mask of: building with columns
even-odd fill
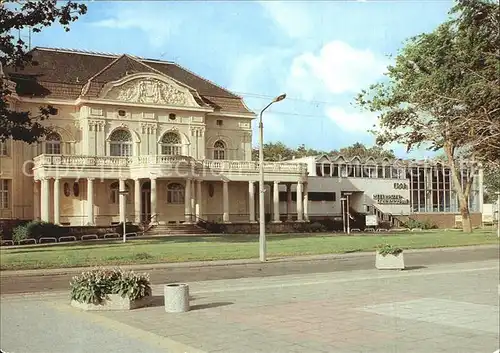
[[[0,144],[0,219],[38,219],[64,225],[109,225],[124,221],[137,223],[148,222],[155,224],[188,223],[201,219],[218,222],[255,222],[257,218],[259,164],[251,160],[252,144],[252,121],[256,115],[245,106],[242,98],[172,62],[129,56],[37,47],[30,52],[37,63],[20,71],[5,68],[5,78],[16,89],[10,100],[11,108],[36,114],[40,106],[50,105],[56,109],[55,114],[45,121],[51,132],[36,144],[8,140]],[[307,165],[302,163],[266,162],[264,166],[266,185],[266,209],[273,222],[308,220],[307,183]],[[286,190],[285,209],[280,208],[280,186]]]

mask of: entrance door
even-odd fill
[[[151,219],[151,195],[150,182],[146,182],[142,185],[141,192],[141,221],[150,223],[149,222]]]

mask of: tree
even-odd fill
[[[266,161],[275,161],[273,162],[285,160],[292,159],[293,155],[293,150],[285,145],[285,144],[281,142],[271,143],[266,143],[263,145],[264,159]],[[252,159],[259,161],[259,149],[255,147],[252,151]]]
[[[26,65],[36,65],[37,63],[33,61],[26,44],[20,37],[16,40],[13,31],[29,27],[33,32],[37,33],[57,22],[67,31],[69,31],[69,24],[77,20],[79,15],[84,15],[87,10],[85,5],[69,1],[59,7],[56,0],[31,1],[3,0],[0,6],[0,46],[2,53],[0,57],[0,140],[3,141],[8,138],[32,143],[48,132],[41,122],[55,112],[51,106],[41,107],[39,113],[34,116],[28,112],[19,112],[10,108],[12,98],[15,94],[15,84],[5,76],[2,69],[6,68],[13,70],[23,69]]]
[[[470,10],[472,2],[463,0],[450,13],[456,16],[441,25],[433,32],[410,38],[398,54],[393,65],[389,66],[385,82],[376,83],[360,93],[356,99],[358,105],[373,112],[379,112],[379,128],[374,130],[379,146],[391,142],[398,142],[406,145],[408,150],[428,143],[434,151],[443,149],[451,170],[454,187],[459,197],[460,210],[463,221],[463,231],[472,232],[468,201],[476,164],[470,163],[464,188],[460,182],[460,174],[461,166],[457,158],[459,150],[468,149],[472,160],[478,160],[485,157],[479,153],[483,144],[493,144],[494,136],[485,131],[484,124],[488,121],[495,123],[499,116],[500,111],[495,111],[485,97],[491,97],[493,90],[491,83],[495,78],[491,64],[498,65],[498,58],[493,59],[485,54],[491,47],[490,37],[469,34],[470,29],[464,21],[468,18],[465,14]],[[474,1],[474,4],[480,2],[490,7],[490,1]],[[475,93],[483,92],[480,98],[476,100]],[[484,32],[475,28],[474,33]],[[476,26],[482,26],[480,20]],[[488,75],[480,79],[481,75]]]
[[[467,114],[466,118],[470,120],[470,127],[466,136],[467,148],[478,159],[489,166],[500,167],[500,77],[499,73],[500,57],[500,37],[498,33],[500,26],[500,8],[497,1],[481,0],[460,0],[450,13],[457,15],[451,22],[455,30],[457,46],[461,48],[465,65],[463,65],[465,81],[463,86],[457,88],[457,98]]]
[[[302,144],[295,148],[287,147],[283,142],[278,142],[274,143],[268,143],[264,144],[264,161],[278,161],[289,160],[293,158],[300,158],[310,156],[315,156],[324,154],[331,155],[340,154],[348,158],[351,158],[357,156],[364,158],[372,157],[377,159],[386,157],[392,159],[396,158],[393,152],[386,150],[379,146],[373,146],[368,148],[361,143],[357,142],[350,146],[340,149],[339,151],[335,150],[328,152],[309,148]],[[252,160],[259,160],[259,148],[254,148],[252,152]]]
[[[497,197],[495,193],[500,191],[500,167],[491,167],[484,170],[484,203],[493,203],[497,201]]]
[[[396,158],[392,150],[386,150],[379,146],[373,146],[368,148],[361,143],[357,142],[352,145],[347,147],[341,148],[338,153],[348,158],[352,158],[356,156],[362,158],[366,158],[371,157],[377,159],[387,158],[392,159]]]

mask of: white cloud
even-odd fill
[[[347,112],[344,108],[336,106],[331,106],[326,109],[326,115],[336,124],[343,130],[352,133],[358,133],[367,134],[369,130],[373,129],[373,125],[377,124],[377,114],[369,112]]]
[[[113,16],[93,23],[93,25],[113,29],[137,29],[143,32],[148,38],[151,46],[158,48],[165,44],[169,37],[175,33],[180,29],[183,19],[177,15],[166,16],[164,11],[144,3],[133,3],[129,5],[122,4],[118,7],[114,8]]]
[[[306,37],[312,33],[313,25],[312,18],[307,15],[307,6],[300,2],[284,1],[267,1],[259,1],[260,5],[264,8],[267,16],[272,19],[275,24],[279,27],[291,38],[297,38]]]
[[[368,49],[363,50],[354,48],[342,41],[334,40],[324,45],[320,51],[316,54],[309,52],[301,54],[294,59],[291,66],[288,81],[289,87],[300,94],[304,98],[308,99],[312,96],[317,95],[351,93],[357,93],[362,89],[375,82],[379,79],[386,70],[388,63],[386,59],[378,56]]]

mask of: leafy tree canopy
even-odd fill
[[[465,231],[471,231],[468,201],[474,170],[466,177],[468,181],[462,190],[459,180],[459,166],[456,160],[458,151],[468,151],[468,157],[490,163],[500,163],[500,110],[498,65],[500,64],[498,26],[500,13],[498,3],[488,0],[459,0],[450,13],[450,19],[431,32],[412,37],[405,44],[396,57],[393,65],[389,66],[385,82],[376,83],[360,93],[356,99],[358,105],[373,112],[379,112],[379,128],[374,131],[379,145],[396,142],[406,145],[408,150],[427,144],[434,150],[443,149],[453,174],[455,188],[458,192]]]
[[[361,143],[357,142],[350,146],[342,148],[338,150],[325,151],[309,148],[302,144],[295,148],[288,147],[282,142],[273,142],[264,144],[264,160],[269,161],[278,161],[289,160],[293,158],[299,158],[324,154],[331,155],[335,155],[340,154],[347,158],[351,158],[357,156],[364,158],[372,157],[378,159],[386,157],[390,159],[394,159],[396,158],[392,150],[386,150],[379,146],[367,147]],[[258,160],[259,152],[258,148],[254,148],[252,155],[253,160]]]
[[[38,115],[33,115],[29,112],[16,111],[12,108],[11,99],[15,91],[15,84],[4,75],[3,69],[15,70],[23,68],[27,65],[37,65],[32,59],[27,44],[20,38],[16,38],[16,30],[30,28],[35,33],[41,32],[46,27],[58,22],[65,30],[69,32],[69,24],[77,20],[79,15],[84,15],[87,10],[85,5],[69,1],[59,6],[56,0],[30,1],[3,0],[0,6],[0,48],[1,52],[0,59],[0,140],[11,138],[31,143],[36,141],[47,132],[41,121],[48,118],[55,110],[51,107],[41,107]]]

